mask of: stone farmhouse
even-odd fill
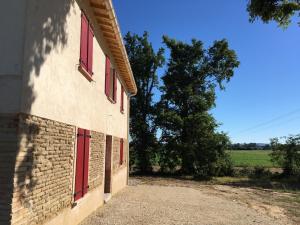
[[[7,0],[1,2],[0,13],[1,22],[0,41],[1,60],[0,67],[0,224],[27,225],[43,224],[68,225],[75,225],[79,223],[111,197],[127,185],[128,179],[128,138],[130,97],[136,94],[137,90],[114,10],[111,0]]]

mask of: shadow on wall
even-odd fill
[[[25,87],[23,96],[26,96],[26,99],[22,99],[22,103],[23,111],[30,114],[31,106],[35,99],[35,94],[33,91],[33,85],[30,81],[30,76],[42,76],[41,72],[41,68],[49,54],[53,51],[60,52],[67,44],[69,36],[66,32],[67,24],[67,18],[71,11],[74,4],[74,0],[52,0],[50,4],[48,0],[30,0],[30,3],[27,7],[27,35],[25,43],[25,49],[27,49],[24,54],[25,55],[24,68],[25,74],[23,83]]]
[[[16,116],[0,116],[0,196],[0,224],[10,224],[12,210],[14,214],[13,220],[15,221],[27,219],[18,216],[28,214],[32,217],[40,215],[35,215],[35,203],[32,198],[32,192],[37,184],[43,182],[38,179],[38,174],[42,172],[40,168],[47,165],[37,165],[43,164],[46,155],[41,152],[48,152],[47,142],[43,149],[35,139],[40,133],[38,122],[29,119],[26,115],[20,114]],[[30,76],[43,76],[41,69],[46,60],[48,55],[53,51],[57,51],[58,53],[64,49],[68,43],[67,22],[68,15],[72,12],[74,4],[74,0],[29,0],[27,3],[27,20],[26,27],[24,61],[23,77],[22,108],[22,112],[26,113],[30,113],[32,105],[37,97],[34,91],[34,85],[31,81]],[[40,196],[46,203],[49,196]],[[14,199],[14,205],[12,209],[12,199]],[[27,224],[31,223],[30,218]]]

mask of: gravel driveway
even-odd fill
[[[277,219],[272,218],[249,207],[245,204],[221,197],[217,195],[210,194],[193,188],[170,186],[165,186],[141,184],[136,184],[128,187],[115,196],[105,206],[101,208],[85,220],[81,225],[178,225],[195,225],[199,224],[208,225],[219,224],[217,225],[225,224],[234,225],[238,224],[243,225],[257,224],[266,225],[287,224],[287,223]]]

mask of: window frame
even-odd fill
[[[82,10],[81,15],[81,20],[80,41],[80,53],[78,70],[90,81],[94,80],[93,79],[92,76],[94,75],[93,70],[93,63],[94,43],[93,45],[94,39],[94,33],[92,25],[85,14]],[[84,30],[84,23],[86,23],[86,26],[85,24],[87,30]],[[86,55],[82,53],[83,50],[86,51]]]
[[[117,102],[117,86],[118,81],[116,69],[114,69],[110,61],[110,59],[107,55],[106,57],[106,61],[105,76],[105,94],[110,102],[114,104],[118,103]]]
[[[74,202],[76,202],[83,198],[87,193],[89,188],[88,182],[89,172],[89,161],[90,161],[89,157],[90,147],[91,132],[92,131],[79,128],[77,130],[77,139],[76,154],[75,161],[76,161],[74,181]]]

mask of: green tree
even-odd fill
[[[273,162],[278,164],[279,165],[284,169],[284,173],[287,175],[291,175],[296,174],[300,172],[300,135],[294,135],[296,136],[291,136],[283,138],[282,137],[283,141],[282,141],[278,138],[271,139],[271,145],[272,151],[271,155],[272,159]]]
[[[215,41],[212,47],[204,49],[202,42],[194,39],[189,44],[164,36],[162,40],[170,51],[170,57],[167,70],[162,79],[164,84],[161,88],[162,94],[158,107],[160,113],[157,119],[157,123],[162,130],[161,141],[164,145],[163,149],[160,156],[160,165],[163,170],[173,170],[177,167],[181,167],[181,172],[187,174],[195,174],[201,176],[209,176],[217,173],[218,167],[218,162],[226,159],[225,149],[229,143],[228,137],[223,133],[216,132],[218,125],[214,118],[209,112],[215,105],[215,101],[216,97],[215,92],[217,86],[224,90],[224,83],[229,81],[234,73],[234,68],[238,67],[239,63],[236,55],[234,51],[229,49],[227,40]]]
[[[267,23],[270,21],[276,21],[279,25],[280,26],[286,28],[291,22],[291,17],[295,15],[296,13],[300,12],[300,0],[249,0],[248,7],[247,5],[247,10],[249,13],[250,17],[250,21],[253,22],[258,18],[260,18],[263,22]]]
[[[152,161],[155,155],[155,151],[158,145],[156,137],[156,127],[153,122],[156,112],[153,102],[153,90],[158,87],[157,69],[164,64],[164,51],[161,47],[157,52],[154,51],[152,46],[148,39],[148,34],[146,31],[141,37],[135,34],[127,33],[124,38],[125,42],[125,46],[135,79],[137,84],[138,92],[136,96],[132,98],[130,114],[130,131],[131,137],[130,148],[131,164],[135,164],[140,172],[144,173],[151,172],[152,168]]]

